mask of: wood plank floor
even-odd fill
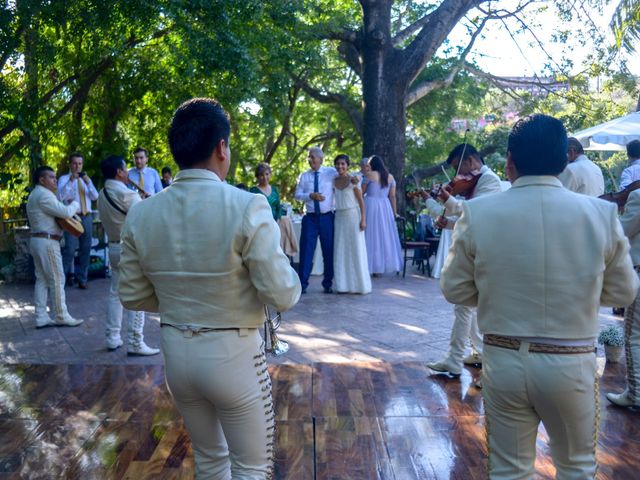
[[[370,479],[486,479],[486,452],[481,391],[473,387],[473,377],[479,370],[467,369],[459,380],[440,375],[432,376],[423,362],[390,363],[371,362],[346,364],[278,365],[271,367],[277,418],[276,479]],[[0,479],[193,479],[194,466],[190,442],[165,387],[162,366],[145,365],[0,365]],[[602,404],[598,456],[600,467],[597,479],[637,479],[640,462],[640,414],[615,408],[604,399],[604,392],[620,390],[624,381],[623,365],[606,365],[600,384]],[[538,441],[537,479],[553,478],[555,471],[549,459],[546,435],[541,428]]]

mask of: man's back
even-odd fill
[[[151,311],[160,310],[163,323],[224,327],[258,327],[263,322],[262,305],[268,303],[283,311],[294,305],[300,293],[297,276],[279,247],[279,233],[264,196],[250,194],[221,182],[216,175],[205,170],[195,169],[180,171],[171,188],[136,205],[127,216],[122,238],[125,248],[120,266],[122,274],[120,293],[126,307]],[[153,288],[138,277],[141,269]],[[135,249],[127,248],[126,243],[135,244]],[[131,258],[132,249],[137,253]]]
[[[454,232],[455,251],[451,250],[447,264],[449,274],[442,277],[444,295],[451,301],[478,305],[478,321],[482,332],[521,337],[540,337],[578,339],[597,336],[597,312],[600,304],[623,305],[633,299],[629,287],[636,284],[627,260],[629,247],[620,227],[613,204],[567,191],[555,177],[521,177],[509,191],[468,202],[464,208],[464,221],[460,220]],[[467,278],[467,264],[474,263],[475,275]]]
[[[597,197],[604,193],[604,178],[601,169],[584,155],[581,155],[577,160],[567,165],[565,169],[558,177],[565,187],[574,192]]]

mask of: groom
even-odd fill
[[[305,203],[305,214],[302,221],[300,244],[300,253],[299,274],[303,295],[308,286],[318,235],[322,250],[324,265],[324,276],[322,284],[325,293],[333,293],[332,287],[333,275],[333,248],[334,226],[333,199],[333,181],[337,174],[336,170],[332,167],[322,167],[324,154],[321,148],[313,147],[309,150],[308,159],[311,168],[302,174],[299,179],[294,198]]]

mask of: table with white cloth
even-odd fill
[[[321,246],[320,244],[320,240],[318,237],[317,241],[313,259],[313,266],[312,270],[311,275],[323,275],[324,266]],[[300,244],[301,227],[302,221],[302,217],[298,216],[293,216],[292,218],[294,230]],[[293,258],[293,262],[300,264],[299,251]]]

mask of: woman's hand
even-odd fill
[[[360,224],[360,231],[364,231],[366,228],[366,221],[363,219],[361,219]]]

